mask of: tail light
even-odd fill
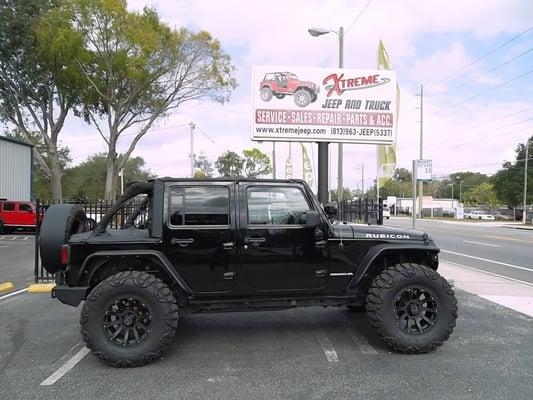
[[[68,265],[69,261],[69,245],[67,244],[63,244],[61,247],[61,265],[64,266]]]

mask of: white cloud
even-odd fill
[[[129,2],[130,8],[137,9],[152,4],[168,24],[208,30],[221,40],[223,47],[234,50],[233,59],[237,65],[240,88],[236,91],[231,102],[223,106],[209,103],[190,103],[159,124],[158,128],[175,127],[151,131],[139,144],[134,154],[143,156],[151,170],[160,175],[186,176],[189,172],[189,133],[186,125],[192,120],[216,142],[211,142],[200,134],[195,135],[195,153],[205,152],[212,161],[226,149],[239,151],[244,148],[257,147],[271,152],[271,144],[252,143],[249,139],[250,113],[249,81],[252,64],[310,66],[335,66],[337,62],[337,38],[332,34],[312,39],[307,32],[308,27],[319,26],[334,29],[341,25],[348,27],[366,2],[317,0],[253,2],[237,0],[213,1],[170,1],[148,2],[137,0]],[[418,99],[415,95],[420,84],[434,82],[476,59],[480,54],[466,46],[472,35],[493,48],[502,43],[501,34],[514,35],[528,27],[533,10],[531,1],[475,0],[461,3],[425,2],[412,0],[400,1],[374,1],[345,37],[345,66],[349,68],[374,68],[377,44],[382,37],[398,73],[402,91],[398,139],[398,165],[410,168],[412,158],[418,158]],[[465,168],[487,172],[495,172],[504,157],[511,158],[517,142],[526,138],[525,124],[484,135],[481,131],[525,119],[524,114],[483,126],[481,122],[526,108],[527,101],[504,101],[496,94],[456,107],[448,107],[467,96],[460,90],[447,94],[450,89],[486,70],[479,64],[457,79],[426,87],[424,126],[425,155],[434,159],[434,165],[438,174]],[[365,163],[366,185],[370,184],[376,170],[376,153],[374,145],[346,145],[345,151],[344,183],[354,188],[360,177],[360,164]],[[70,120],[63,135],[65,143],[70,144],[75,161],[80,161],[93,152],[103,150],[102,141],[93,127],[86,127]],[[277,150],[278,177],[282,175],[288,151],[288,144],[279,144]],[[489,87],[501,81],[497,74],[491,74],[476,82],[482,87]],[[301,173],[300,149],[293,145],[295,175]],[[331,145],[333,161],[332,186],[336,186],[336,145]],[[526,48],[517,41],[506,54],[518,54]],[[435,35],[451,36],[447,43],[431,43]],[[473,139],[480,139],[475,143],[456,145]],[[466,128],[475,124],[479,127],[471,130]]]

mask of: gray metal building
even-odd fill
[[[12,200],[28,201],[32,199],[33,183],[33,146],[23,142],[0,136],[0,198]]]

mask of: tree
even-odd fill
[[[74,200],[87,202],[88,201],[99,201],[105,198],[104,186],[106,178],[107,155],[104,153],[99,153],[87,158],[87,160],[72,168],[68,169],[65,173],[65,197]],[[152,173],[145,166],[145,161],[140,157],[131,157],[124,165],[124,182],[126,187],[130,183],[140,181],[144,181],[153,177]],[[118,176],[117,178],[117,186],[119,186]]]
[[[80,62],[78,66],[89,83],[88,89],[84,94],[86,120],[95,126],[108,147],[105,195],[107,200],[114,201],[116,194],[116,186],[118,171],[123,168],[140,140],[157,120],[190,100],[209,99],[222,103],[229,99],[230,92],[235,87],[234,68],[231,64],[229,55],[223,51],[218,41],[205,31],[194,33],[184,28],[176,30],[161,22],[155,10],[146,8],[140,13],[128,11],[124,0],[72,0],[65,3],[64,9],[50,13],[49,20],[54,20],[61,12],[70,14],[70,31],[82,37],[84,48],[91,56]],[[126,151],[119,153],[118,146],[119,138],[125,146]],[[132,133],[132,138],[126,144],[124,132]]]
[[[490,180],[494,185],[494,189],[499,200],[506,205],[512,207],[522,205],[523,199],[524,183],[525,161],[526,145],[523,143],[519,143],[515,150],[516,154],[516,161],[513,163],[509,162],[505,162],[502,167]],[[533,157],[533,135],[529,140],[529,150],[528,171],[527,182],[528,182],[528,191],[526,201],[529,204],[533,203],[533,190],[529,190],[529,188],[533,188],[533,164],[531,160]]]
[[[53,199],[60,202],[62,198],[61,179],[62,175],[61,156],[58,139],[69,111],[79,104],[79,96],[84,81],[74,60],[84,60],[83,51],[78,36],[69,34],[63,30],[65,15],[60,14],[53,20],[43,23],[44,16],[51,10],[58,10],[58,0],[5,0],[0,5],[0,120],[17,128],[26,141],[31,142],[36,139],[35,133],[40,137],[35,155],[41,169],[51,182]],[[54,36],[51,37],[50,26],[54,26]]]
[[[269,156],[257,148],[252,148],[254,149],[243,150],[244,160],[244,173],[247,178],[256,178],[259,176],[269,174],[272,170]]]
[[[404,168],[396,168],[393,174],[392,179],[394,182],[412,182],[412,175],[410,171]]]
[[[232,151],[226,151],[216,160],[215,165],[219,173],[223,177],[233,177],[235,178],[242,177],[245,160],[241,158],[238,154]]]
[[[34,164],[35,171],[34,180],[34,193],[35,197],[48,202],[55,200],[52,193],[52,186],[50,176],[43,168],[41,164],[38,162]],[[46,146],[42,137],[39,133],[33,132],[27,132],[24,135],[20,130],[16,129],[15,130],[3,132],[6,137],[25,142],[33,145],[35,153],[41,154],[46,164],[49,165],[49,160],[45,150]],[[57,154],[62,177],[66,169],[72,160],[70,156],[70,151],[68,147],[64,146],[58,146],[58,150]]]
[[[494,189],[494,185],[487,182],[485,182],[475,186],[471,189],[467,191],[463,194],[463,202],[468,206],[477,206],[482,205],[494,208],[500,205],[498,198]]]
[[[355,196],[354,195],[349,188],[345,187],[343,187],[342,196],[341,194],[343,200],[349,200],[353,198]],[[337,196],[337,190],[330,190],[330,195],[331,201],[337,201],[338,197]]]
[[[213,175],[213,167],[211,162],[203,152],[199,157],[195,156],[194,161],[194,167],[195,171],[194,174],[194,178],[202,179],[211,178]]]

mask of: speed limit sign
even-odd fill
[[[432,160],[422,159],[418,159],[420,160],[415,160],[416,176],[418,181],[430,181],[432,178]]]

